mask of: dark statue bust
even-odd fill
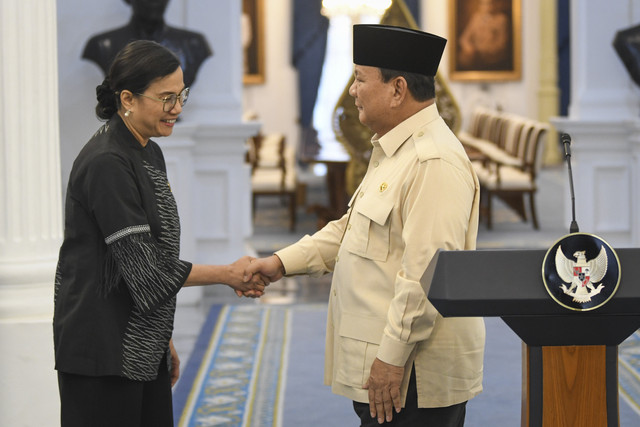
[[[640,87],[640,25],[635,25],[632,27],[618,31],[615,36],[613,43],[614,48],[622,61],[633,81]]]
[[[212,55],[212,51],[207,41],[202,34],[166,25],[163,16],[169,0],[123,0],[131,5],[133,13],[131,19],[127,25],[91,37],[87,43],[83,52],[82,57],[96,63],[102,70],[105,75],[108,73],[111,63],[118,51],[131,41],[140,39],[156,41],[174,52],[180,60],[184,74],[184,80],[186,87],[191,86],[195,79],[199,68],[206,58]]]

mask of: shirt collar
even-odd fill
[[[109,121],[109,126],[112,126],[114,130],[118,136],[118,141],[123,144],[131,148],[139,150],[144,150],[151,140],[149,140],[146,146],[142,146],[135,136],[131,132],[122,119],[118,113],[115,113]]]
[[[409,139],[417,129],[421,127],[425,124],[431,122],[440,116],[435,102],[417,112],[396,126],[383,136],[378,138],[377,133],[373,136],[371,141],[374,146],[379,144],[387,157],[391,157],[405,141]]]

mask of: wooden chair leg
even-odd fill
[[[252,201],[251,205],[252,213],[252,217],[255,221],[256,210],[257,196],[254,192],[254,194],[252,194]]]
[[[289,204],[290,226],[290,231],[295,231],[296,223],[296,218],[297,200],[296,193],[295,191],[289,194]]]
[[[524,222],[528,221],[525,204],[525,193],[518,191],[516,192],[506,192],[500,193],[500,197],[510,209],[514,211],[522,220]]]
[[[490,230],[492,229],[492,195],[493,195],[491,191],[487,191],[486,193],[487,219],[487,229]]]
[[[535,193],[533,191],[529,193],[529,200],[531,213],[532,221],[534,228],[534,229],[539,230],[539,225],[536,213],[534,198]]]

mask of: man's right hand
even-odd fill
[[[247,282],[251,281],[254,275],[259,274],[269,279],[270,282],[279,281],[284,275],[284,267],[280,259],[276,254],[269,257],[253,259],[245,269],[244,276],[244,281]],[[243,296],[248,297],[254,297],[256,296],[254,291],[241,292],[236,289],[236,293],[239,297]]]
[[[280,280],[284,275],[284,267],[282,262],[278,256],[275,254],[269,257],[253,259],[245,270],[244,280],[247,281],[251,280],[254,274],[259,273],[269,278],[271,282]]]

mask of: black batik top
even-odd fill
[[[177,294],[190,272],[191,264],[179,259],[180,227],[176,204],[167,179],[164,158],[158,145],[151,141],[143,148],[117,114],[89,140],[76,159],[71,172],[66,196],[64,241],[60,250],[55,285],[54,338],[56,369],[63,372],[91,376],[116,375],[135,380],[146,381],[155,379],[161,359],[167,354],[172,333]]]

